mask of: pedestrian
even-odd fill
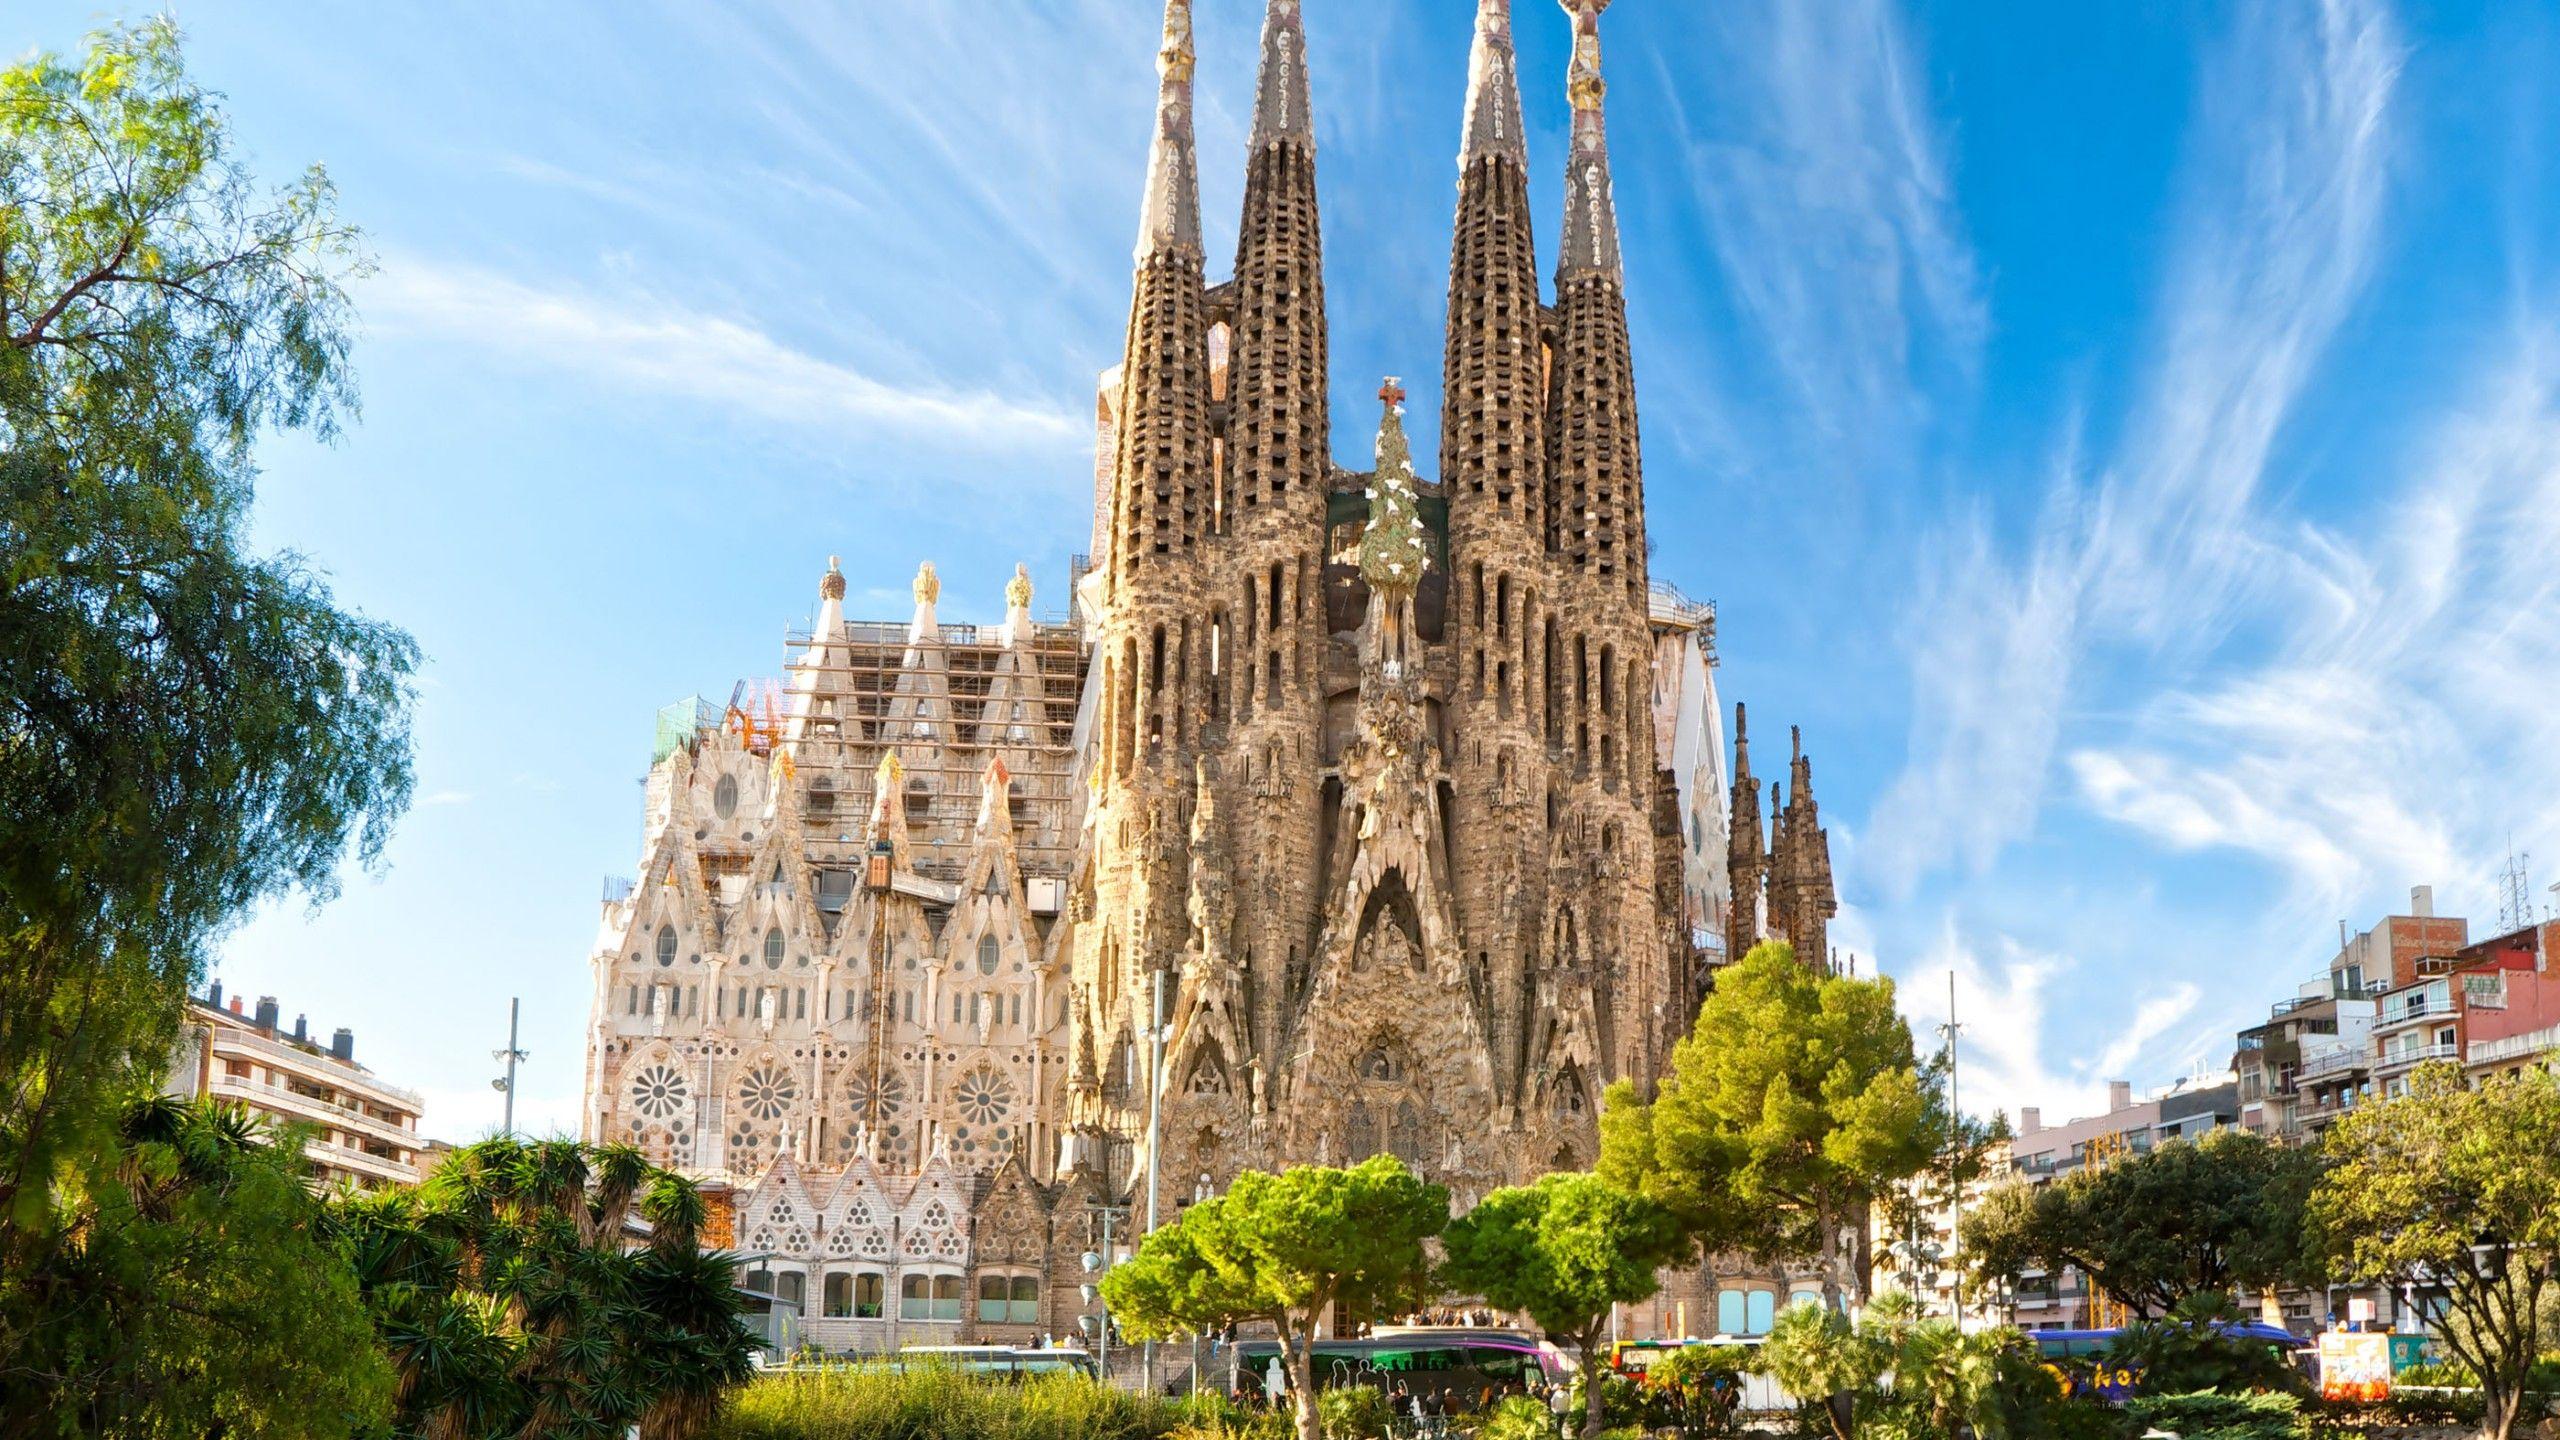
[[[1571,1398],[1569,1388],[1560,1382],[1551,1386],[1547,1399],[1548,1407],[1555,1420],[1560,1438],[1570,1433]]]

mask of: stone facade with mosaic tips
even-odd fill
[[[1570,3],[1572,131],[1552,305],[1539,273],[1508,0],[1478,3],[1460,144],[1436,478],[1414,470],[1401,388],[1382,389],[1372,459],[1334,461],[1311,91],[1299,0],[1267,0],[1233,278],[1205,274],[1191,115],[1196,54],[1187,0],[1169,0],[1123,356],[1098,387],[1094,549],[1058,622],[1034,621],[1029,575],[1015,572],[999,626],[941,623],[942,576],[923,566],[906,623],[849,622],[844,574],[829,564],[809,631],[791,637],[784,675],[661,714],[637,877],[609,886],[597,946],[585,1127],[706,1179],[745,1245],[804,1295],[811,1336],[831,1349],[1073,1326],[1076,1254],[1097,1244],[1094,1205],[1139,1198],[1151,1087],[1163,1096],[1161,1193],[1169,1211],[1247,1169],[1395,1153],[1469,1202],[1491,1188],[1593,1160],[1602,1087],[1657,1079],[1731,940],[1759,933],[1764,875],[1732,858],[1711,610],[1651,581],[1624,285],[1602,113],[1598,0]],[[1818,877],[1813,850],[1790,848],[1790,918]],[[1163,1067],[1150,1064],[1151,995],[1163,992]]]

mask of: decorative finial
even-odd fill
[[[1559,279],[1581,272],[1615,277],[1620,265],[1617,221],[1607,153],[1603,103],[1607,87],[1602,76],[1598,18],[1608,0],[1560,0],[1573,19],[1574,38],[1566,88],[1572,114],[1566,177],[1566,213],[1558,267]]]
[[[876,787],[879,794],[886,795],[896,790],[903,780],[904,766],[895,749],[884,752],[876,772]]]
[[[931,605],[939,602],[940,584],[933,562],[925,561],[920,566],[912,585],[912,591],[915,601],[920,605]]]
[[[830,555],[827,570],[821,581],[820,593],[823,599],[842,600],[846,592],[846,582],[840,568],[840,557]]]
[[[1408,443],[1401,422],[1401,403],[1405,393],[1395,377],[1387,377],[1379,392],[1382,405],[1375,476],[1369,492],[1370,512],[1359,550],[1361,574],[1373,589],[1390,594],[1408,594],[1418,587],[1429,564],[1429,551],[1422,532]]]
[[[1578,111],[1599,109],[1606,92],[1606,84],[1601,74],[1597,16],[1606,7],[1604,0],[1561,0],[1574,22],[1574,38],[1568,76],[1568,97],[1571,108]]]
[[[1028,573],[1027,565],[1018,563],[1014,575],[1005,588],[1008,607],[1012,609],[1028,609],[1033,595],[1033,585]]]

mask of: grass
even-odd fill
[[[1047,1375],[1015,1384],[969,1377],[947,1368],[924,1366],[893,1372],[847,1366],[773,1373],[760,1377],[734,1394],[708,1440],[1259,1440],[1282,1433],[1271,1418],[1243,1416],[1210,1396],[1198,1405],[1121,1392],[1076,1375]]]

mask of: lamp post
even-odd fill
[[[1079,1259],[1080,1269],[1091,1278],[1080,1285],[1080,1294],[1088,1305],[1100,1301],[1099,1281],[1113,1263],[1113,1225],[1125,1207],[1096,1202],[1089,1205],[1088,1210],[1099,1217],[1101,1250],[1083,1252]],[[1091,1322],[1096,1343],[1096,1360],[1103,1382],[1109,1384],[1109,1344],[1110,1318],[1106,1304],[1097,1314],[1080,1317],[1080,1323]]]
[[[511,997],[508,1041],[504,1049],[491,1052],[493,1059],[504,1061],[505,1075],[492,1081],[492,1088],[502,1093],[504,1100],[502,1132],[510,1137],[514,1134],[513,1117],[518,1062],[530,1057],[528,1053],[519,1047],[519,1027],[520,997]]]

